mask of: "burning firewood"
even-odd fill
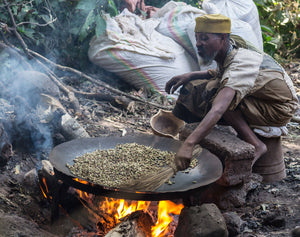
[[[61,132],[67,140],[77,139],[78,138],[89,137],[88,133],[85,130],[76,120],[76,119],[69,115],[65,109],[58,100],[53,97],[46,94],[41,94],[42,99],[41,106],[41,110],[43,114],[45,123],[51,123],[53,119],[57,113],[61,116],[60,123],[55,125],[59,130],[60,128]]]
[[[154,224],[153,220],[149,214],[142,211],[137,211],[127,216],[122,219],[120,219],[121,221],[117,226],[108,232],[105,236],[106,237],[120,237],[124,236],[133,237],[150,237],[151,235],[151,228]]]

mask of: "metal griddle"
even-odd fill
[[[173,185],[164,184],[153,192],[137,192],[130,190],[114,188],[115,187],[106,187],[102,185],[89,182],[81,177],[77,177],[70,172],[66,165],[67,163],[72,165],[75,157],[80,156],[88,152],[92,152],[98,149],[107,149],[114,148],[117,144],[130,143],[136,142],[136,143],[167,151],[177,152],[182,142],[169,138],[167,138],[154,135],[140,134],[141,135],[127,136],[123,137],[115,136],[91,138],[85,138],[73,140],[56,146],[51,152],[49,158],[50,161],[54,167],[56,177],[68,185],[86,192],[92,193],[96,195],[100,195],[135,200],[163,200],[182,197],[181,196],[193,190],[197,190],[203,188],[219,179],[221,177],[223,170],[222,164],[218,158],[207,150],[203,149],[200,155],[197,157],[198,161],[198,165],[188,173],[178,172],[172,180],[176,182]]]

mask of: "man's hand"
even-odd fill
[[[209,71],[194,71],[192,72],[191,72],[176,76],[171,79],[166,83],[165,90],[168,94],[172,94],[182,85],[184,85],[188,83],[189,81],[199,79],[209,79],[213,77],[207,72]]]
[[[182,145],[176,154],[175,161],[176,166],[178,170],[184,170],[188,168],[190,164],[191,160],[193,156],[193,148],[194,146],[189,144],[183,143]]]
[[[134,13],[136,9],[137,5],[140,1],[138,0],[123,0],[124,8],[127,8],[130,12]]]
[[[180,86],[185,84],[190,81],[191,77],[191,73],[184,73],[186,74],[179,75],[172,78],[166,83],[165,90],[168,94],[173,94]]]

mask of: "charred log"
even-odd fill
[[[81,125],[70,115],[68,113],[59,101],[53,97],[45,94],[41,94],[43,99],[41,105],[43,108],[45,114],[44,116],[45,122],[51,124],[55,128],[55,132],[59,132],[64,136],[66,140],[70,140],[80,138],[86,137],[90,137],[89,135]]]
[[[137,211],[119,220],[122,221],[114,228],[105,235],[107,237],[120,237],[124,236],[133,237],[150,237],[151,235],[151,228],[154,224],[153,220],[149,214],[142,211]]]

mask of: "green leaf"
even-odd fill
[[[35,32],[34,30],[29,28],[24,28],[26,27],[22,26],[17,28],[19,32],[23,34],[29,38],[34,40],[34,36],[33,36]]]
[[[274,32],[270,27],[263,25],[261,25],[261,30],[265,32],[268,32],[274,34]]]
[[[106,23],[105,18],[104,20],[101,14],[97,14],[96,17],[96,29],[95,27],[96,34],[97,38],[98,37],[106,32]]]
[[[80,31],[80,28],[77,26],[72,28],[69,30],[69,33],[74,35],[78,35]]]
[[[114,1],[113,0],[109,0],[108,3],[108,5],[106,11],[108,13],[112,16],[116,16],[118,14],[118,10],[116,6]]]
[[[265,42],[268,42],[272,40],[272,37],[266,34],[262,34]]]
[[[95,19],[94,10],[91,10],[86,18],[84,25],[82,26],[80,31],[79,34],[79,41],[83,41],[88,35],[91,30],[93,23],[95,23]]]
[[[35,0],[35,2],[38,6],[39,5],[44,1],[42,0]]]
[[[78,9],[83,10],[88,12],[96,8],[97,4],[97,0],[80,0],[76,7],[76,9]]]

